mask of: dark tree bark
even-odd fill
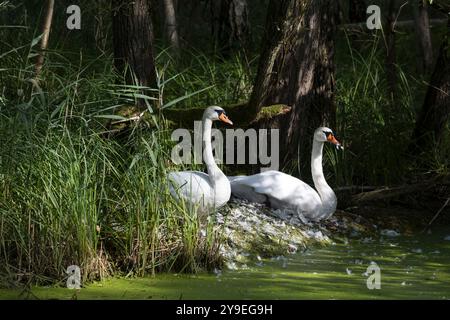
[[[449,43],[450,31],[450,20],[449,18],[447,32],[443,40],[439,53],[434,71],[432,75],[426,96],[422,108],[419,113],[413,133],[412,140],[409,150],[412,155],[416,155],[428,151],[434,147],[438,146],[443,134],[450,115],[450,47]]]
[[[156,88],[156,75],[153,48],[153,36],[152,25],[150,17],[150,4],[148,0],[113,0],[113,30],[114,60],[116,69],[121,73],[125,73],[126,80],[127,84]],[[144,99],[138,99],[138,106],[143,110],[146,105]]]
[[[180,45],[178,31],[177,21],[174,2],[173,0],[163,0],[164,4],[165,20],[165,27],[166,35],[167,39],[171,46],[173,52],[178,53],[180,48]]]
[[[38,80],[43,66],[44,60],[45,50],[47,50],[49,37],[50,32],[53,18],[54,4],[54,0],[47,0],[46,3],[47,4],[46,9],[46,13],[43,24],[42,29],[42,36],[40,46],[40,51],[36,61],[35,70],[35,79]]]
[[[352,23],[358,23],[366,21],[367,16],[366,11],[367,7],[365,1],[363,0],[349,0],[349,22]]]
[[[94,36],[97,49],[104,54],[107,50],[110,34],[108,31],[109,27],[108,23],[109,21],[109,15],[111,11],[111,0],[99,0],[96,2],[95,25],[94,24],[95,32]]]
[[[386,36],[386,44],[387,48],[385,64],[386,71],[386,75],[388,86],[388,92],[392,102],[395,104],[397,91],[397,81],[396,58],[396,38],[395,33],[396,11],[395,0],[389,0],[389,6],[387,19]]]
[[[313,132],[318,126],[325,125],[333,127],[335,120],[334,87],[334,37],[338,12],[336,0],[271,0],[269,4],[263,48],[254,88],[247,112],[250,117],[256,114],[264,106],[276,104],[285,104],[292,107],[281,129],[284,137],[280,147],[284,156],[281,160],[284,165],[295,163],[299,154],[301,167],[309,167],[310,148]]]
[[[248,43],[249,37],[248,8],[247,0],[221,0],[216,2],[212,1],[211,5],[213,20],[213,33],[220,53],[225,56],[230,54],[234,50],[239,49],[243,49],[245,50]]]
[[[413,9],[414,13],[415,27],[417,43],[417,47],[419,48],[418,63],[418,68],[421,72],[426,73],[431,70],[433,61],[433,54],[431,37],[429,20],[428,11],[428,4],[426,0],[415,0],[413,3],[414,8]]]

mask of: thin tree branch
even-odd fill
[[[47,7],[46,14],[42,30],[42,36],[40,48],[40,52],[37,58],[37,61],[35,67],[35,79],[38,79],[42,69],[44,61],[45,50],[47,50],[49,37],[52,22],[55,0],[47,0]]]

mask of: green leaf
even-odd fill
[[[64,105],[64,103],[60,103],[51,114],[50,117],[52,119],[58,114]]]
[[[173,76],[167,79],[162,82],[161,83],[160,85],[161,87],[166,85],[166,84],[175,79],[179,76],[181,75],[181,73],[177,73],[179,74],[176,74]]]
[[[94,115],[93,117],[97,118],[101,118],[115,120],[128,120],[128,118],[122,116],[116,115]]]
[[[32,40],[31,45],[31,47],[33,47],[37,44],[38,44],[41,39],[43,35],[42,33],[41,35],[40,35]]]
[[[200,90],[196,91],[192,93],[187,94],[183,96],[173,100],[168,103],[163,105],[161,109],[169,108],[179,102],[189,98],[195,95],[210,89],[214,87],[214,85],[212,85]]]
[[[39,55],[39,53],[30,53],[27,58],[30,59],[31,59]]]

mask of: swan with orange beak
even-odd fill
[[[324,127],[320,127],[314,131],[311,158],[311,170],[315,189],[299,179],[279,171],[267,171],[257,174],[249,176],[243,176],[229,177],[231,184],[231,189],[233,196],[257,203],[265,203],[276,209],[289,210],[300,216],[301,220],[305,219],[316,221],[329,218],[335,212],[337,205],[337,198],[334,192],[327,183],[323,173],[322,161],[323,149],[324,144],[328,142],[336,146],[337,149],[343,149],[342,145],[335,137],[331,129]]]
[[[230,125],[234,125],[228,117],[224,109],[218,106],[211,106],[206,109],[203,114],[202,121],[203,159],[207,169],[207,173],[196,171],[191,171],[169,172],[168,179],[170,183],[169,188],[173,197],[179,200],[183,200],[192,205],[198,206],[200,213],[205,213],[212,210],[212,211],[224,205],[229,201],[231,194],[230,182],[217,165],[214,158],[212,149],[211,138],[212,123],[215,121],[220,121]]]

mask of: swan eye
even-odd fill
[[[331,134],[332,136],[332,132],[324,131],[322,132],[326,135],[327,139]]]
[[[225,114],[224,110],[220,110],[216,109],[215,111],[217,112],[218,116],[223,115],[221,114]]]

